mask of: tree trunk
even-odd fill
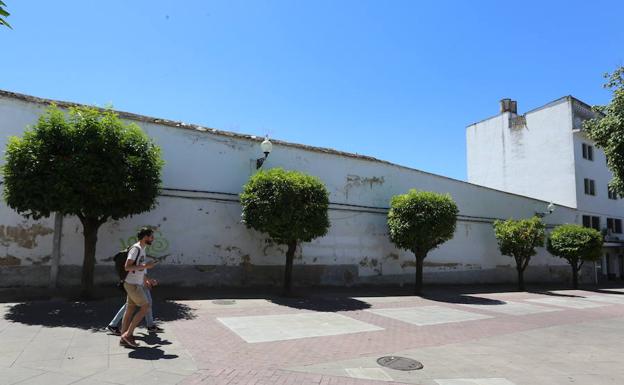
[[[288,247],[286,255],[286,261],[285,270],[283,291],[284,295],[288,296],[292,294],[292,276],[293,262],[297,244],[296,240],[288,243]]]
[[[518,280],[518,290],[521,291],[525,291],[524,277],[523,276],[524,271],[521,266],[517,266]]]
[[[578,289],[578,271],[579,269],[577,264],[575,263],[573,263],[571,264],[572,268],[572,284],[574,289]]]
[[[84,256],[81,283],[81,297],[85,299],[89,299],[93,297],[94,275],[95,257],[97,238],[97,233],[100,226],[100,223],[97,218],[88,218],[80,219],[83,225],[84,245]]]
[[[423,278],[423,260],[424,262],[425,255],[420,256],[416,254],[416,263],[415,284],[415,289],[414,294],[418,295],[422,294]]]

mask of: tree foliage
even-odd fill
[[[6,150],[6,162],[2,169],[4,176],[4,197],[8,205],[24,216],[37,219],[58,212],[64,215],[76,215],[82,221],[85,238],[85,258],[83,266],[83,293],[89,295],[93,284],[93,267],[98,228],[110,218],[117,219],[147,211],[153,208],[160,189],[160,176],[163,163],[160,157],[160,151],[137,125],[123,123],[113,111],[84,107],[69,108],[68,115],[53,105],[39,119],[35,126],[26,130],[23,137],[10,137]]]
[[[518,274],[518,288],[522,291],[525,289],[524,284],[524,272],[530,261],[531,257],[536,254],[536,247],[540,247],[544,245],[545,235],[545,226],[539,217],[532,217],[534,218],[518,220],[510,219],[504,221],[498,220],[494,222],[493,226],[501,254],[513,257],[516,262],[516,267]]]
[[[547,248],[549,252],[555,256],[563,258],[567,260],[571,266],[573,275],[573,287],[578,289],[578,272],[585,261],[595,261],[600,259],[603,242],[603,238],[599,231],[591,228],[587,228],[576,224],[567,224],[555,227],[548,240]]]
[[[242,208],[242,218],[247,227],[267,234],[274,243],[288,245],[284,284],[285,293],[291,293],[291,278],[293,257],[298,243],[303,242],[308,242],[327,233],[330,225],[328,215],[329,196],[326,187],[319,179],[297,171],[287,171],[279,168],[266,171],[261,171],[251,177],[248,182],[243,188],[243,192],[240,197]]]
[[[11,25],[6,21],[6,16],[7,18],[10,14],[6,9],[6,4],[2,1],[0,0],[0,26],[5,26],[11,29],[12,29]]]
[[[607,160],[608,167],[613,173],[614,177],[610,184],[612,189],[622,196],[624,196],[624,67],[620,67],[611,74],[604,75],[608,80],[604,86],[612,90],[612,100],[608,105],[602,106],[595,106],[594,110],[598,113],[598,117],[585,122],[584,126],[589,137],[595,141],[596,145],[604,150]]]
[[[397,247],[413,252],[416,258],[416,293],[420,293],[422,288],[423,261],[429,251],[437,247],[452,238],[455,231],[458,208],[450,195],[412,189],[407,194],[397,195],[392,198],[387,220],[390,239]]]

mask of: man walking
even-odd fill
[[[165,331],[155,324],[153,313],[153,303],[151,293],[152,288],[158,285],[158,281],[155,279],[151,279],[147,278],[144,283],[144,290],[150,306],[150,308],[144,317],[147,331],[151,333],[157,333]],[[115,335],[121,335],[121,326],[122,320],[127,308],[127,304],[125,302],[110,322],[107,327],[108,330]]]
[[[150,310],[150,302],[147,297],[144,286],[147,280],[145,275],[145,271],[155,266],[156,261],[145,263],[145,248],[153,243],[154,238],[152,229],[145,227],[139,231],[137,236],[138,242],[131,246],[128,252],[128,256],[125,264],[125,268],[128,273],[123,284],[127,295],[126,310],[123,318],[120,344],[129,347],[138,347],[133,335],[134,330],[144,317]],[[134,314],[137,307],[139,307],[139,311]]]

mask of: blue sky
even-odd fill
[[[570,93],[590,104],[606,104],[610,94],[602,88],[602,74],[624,64],[624,30],[621,25],[624,3],[620,1],[474,1],[296,1],[249,0],[245,1],[62,1],[6,0],[13,30],[0,29],[0,88],[43,97],[104,106],[111,103],[117,109],[254,135],[268,135],[279,139],[362,154],[459,179],[466,179],[465,126],[497,113],[499,99],[509,97],[518,100],[520,113]]]

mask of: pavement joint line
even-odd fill
[[[32,343],[39,334],[43,328],[44,327],[40,326],[39,327],[37,331],[30,340],[27,344],[25,344],[20,352],[20,353],[15,359],[10,366],[12,368],[19,359],[28,346]]]
[[[41,369],[37,369],[35,370],[40,370],[43,372],[33,376],[20,380],[9,385],[16,385],[35,378],[42,376],[51,372]]]

